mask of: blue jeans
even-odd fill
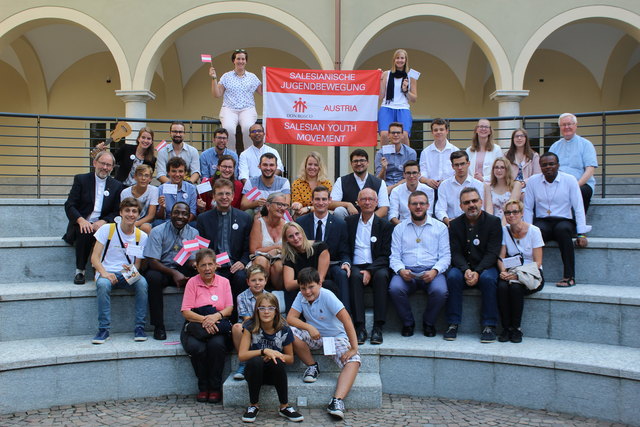
[[[486,270],[481,273],[476,287],[480,289],[482,296],[482,307],[481,312],[482,322],[482,326],[489,326],[496,327],[498,318],[497,297],[497,286],[498,272],[495,267]],[[464,273],[456,267],[452,267],[446,272],[449,295],[446,306],[446,315],[448,324],[460,324],[462,315],[462,304],[463,290],[470,287],[466,285],[464,278]]]
[[[114,272],[118,280],[116,284],[112,284],[110,280],[101,276],[96,280],[98,309],[98,320],[100,329],[109,329],[111,322],[111,292],[112,288],[119,289],[124,289],[135,292],[135,327],[144,327],[147,310],[148,298],[147,289],[148,287],[146,279],[142,277],[135,283],[131,285],[127,283],[120,272]]]

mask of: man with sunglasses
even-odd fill
[[[284,169],[278,152],[273,148],[265,145],[264,140],[265,135],[263,126],[257,122],[249,128],[249,136],[254,144],[240,154],[239,158],[238,175],[237,179],[245,183],[250,177],[259,176],[261,173],[260,166],[261,156],[266,153],[270,153],[274,155],[277,161],[275,174],[281,176]]]
[[[500,218],[489,214],[482,210],[482,198],[478,190],[472,187],[466,187],[460,192],[459,201],[463,214],[451,221],[449,225],[449,232],[451,255],[451,267],[447,272],[447,285],[449,294],[446,306],[446,319],[449,325],[443,336],[445,340],[451,341],[456,339],[459,325],[462,317],[462,305],[463,289],[468,288],[478,288],[482,294],[481,323],[483,327],[480,338],[482,343],[495,342],[496,336],[495,329],[498,321],[497,290],[498,271],[496,267],[502,244],[502,228]]]
[[[389,134],[391,138],[391,144],[382,147],[376,154],[374,162],[375,166],[375,173],[377,177],[385,181],[387,185],[387,190],[389,194],[403,179],[403,165],[408,161],[417,159],[416,151],[401,142],[404,138],[403,133],[403,125],[399,122],[392,122],[389,126]]]

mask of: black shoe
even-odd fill
[[[74,278],[74,284],[79,285],[85,284],[85,277],[84,273],[77,273]]]
[[[425,323],[424,325],[423,323],[423,332],[424,336],[429,337],[435,337],[436,335],[436,330],[434,326],[430,325]]]
[[[402,336],[407,337],[413,336],[414,332],[414,325],[411,325],[407,326],[403,326],[401,333]]]
[[[358,345],[361,345],[365,343],[367,339],[367,333],[365,328],[363,327],[359,327],[357,331],[357,341]]]
[[[166,340],[167,338],[166,331],[164,327],[162,327],[158,326],[160,327],[155,327],[154,331],[153,336],[155,340]]]
[[[506,342],[510,340],[511,338],[511,328],[503,328],[502,331],[498,337],[498,341],[502,342]]]
[[[521,343],[522,341],[523,334],[520,328],[514,328],[512,331],[510,338],[510,341],[513,343]]]
[[[480,342],[483,343],[491,343],[496,341],[496,338],[495,327],[489,326],[485,326],[481,334],[480,338]]]
[[[457,338],[458,326],[457,324],[450,324],[447,329],[443,335],[443,339],[448,341],[452,341],[456,339]]]
[[[383,336],[381,327],[377,326],[374,326],[371,332],[371,334],[370,343],[373,345],[377,345],[382,344],[383,340]]]

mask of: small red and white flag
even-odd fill
[[[201,61],[204,63],[211,63],[212,61],[212,59],[211,55],[207,54],[201,54]]]
[[[200,244],[197,238],[192,240],[186,241],[183,244],[183,249],[189,252],[192,252],[197,250],[200,249]]]
[[[178,264],[182,266],[190,256],[190,252],[182,248],[177,254],[174,258],[174,259]]]
[[[292,216],[291,215],[288,210],[285,210],[284,215],[283,213],[284,220],[288,222],[292,222],[293,220]]]
[[[223,265],[227,263],[230,263],[230,258],[227,252],[225,252],[218,254],[216,257],[216,264],[221,265]]]
[[[246,194],[247,199],[254,201],[261,197],[262,197],[262,192],[256,187],[254,187],[247,193]]]
[[[208,248],[210,243],[210,240],[208,240],[200,236],[197,236],[195,240],[197,240],[198,244],[199,244],[199,248],[204,249],[204,248]]]
[[[162,140],[155,148],[156,151],[159,151],[166,147],[168,143],[164,140]]]

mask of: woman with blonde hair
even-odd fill
[[[312,190],[318,186],[326,186],[331,193],[332,183],[327,179],[326,172],[326,168],[319,153],[312,151],[306,156],[301,165],[299,170],[298,177],[293,183],[291,188],[292,198],[292,209],[297,217],[313,211],[312,200]]]
[[[491,199],[490,207],[488,206],[488,212],[502,219],[502,224],[506,225],[506,220],[503,213],[506,202],[511,199],[520,199],[522,188],[520,181],[514,180],[511,171],[511,163],[504,157],[500,157],[494,160],[492,167],[490,183]]]
[[[474,134],[472,140],[471,146],[466,149],[470,161],[469,174],[481,182],[489,182],[491,175],[491,168],[495,159],[503,156],[502,150],[498,144],[494,143],[492,139],[493,133],[490,122],[486,119],[480,119],[474,129]]]
[[[412,126],[412,118],[410,110],[410,103],[415,103],[417,99],[417,78],[412,76],[407,52],[403,49],[397,49],[393,56],[391,69],[382,73],[379,99],[382,103],[379,110],[378,121],[378,129],[381,141],[381,145],[386,145],[389,140],[388,131],[390,123],[399,122],[403,124],[404,143],[408,145],[410,133]]]

